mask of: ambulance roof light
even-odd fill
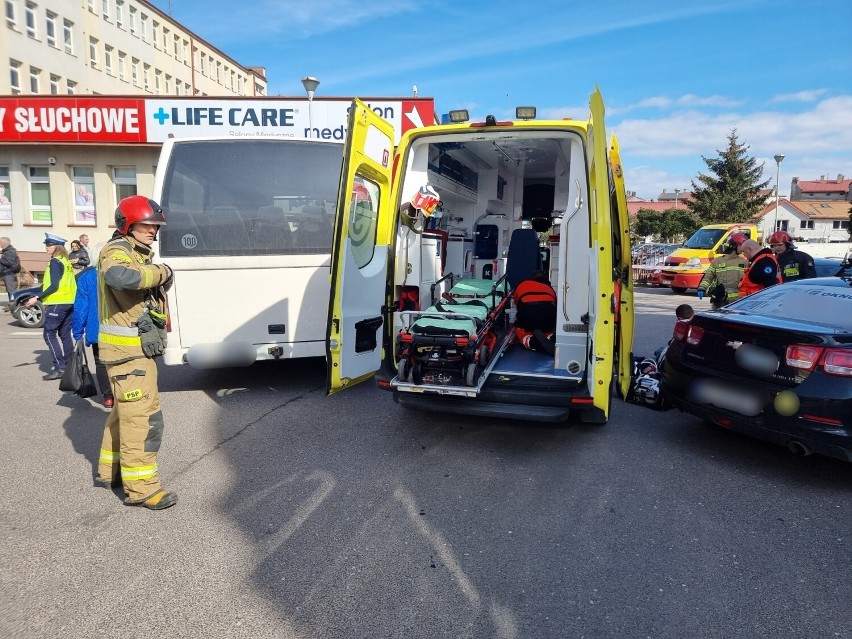
[[[516,119],[521,120],[530,120],[536,118],[536,107],[528,106],[526,107],[516,107]]]
[[[449,114],[450,122],[455,123],[461,123],[469,121],[469,114],[468,110],[464,109],[458,110],[450,110]]]

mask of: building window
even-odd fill
[[[124,4],[123,0],[117,0],[115,10],[115,22],[118,27],[124,28]]]
[[[17,30],[17,24],[16,5],[15,0],[5,0],[5,13],[7,24],[10,27]]]
[[[47,166],[29,166],[27,172],[29,185],[30,205],[30,222],[34,224],[44,225],[48,225],[52,224],[52,211],[50,194],[49,173]]]
[[[10,83],[11,93],[16,95],[21,93],[21,80],[20,75],[21,63],[12,59],[10,62]]]
[[[98,68],[98,51],[97,47],[98,43],[98,40],[90,36],[89,41],[89,58],[90,66],[94,68]]]
[[[165,74],[165,92],[167,95],[171,93],[172,79],[172,78],[169,74]]]
[[[110,21],[110,4],[109,0],[102,0],[102,16],[105,21]]]
[[[787,232],[788,230],[788,220],[776,220],[775,225],[775,231],[783,231]]]
[[[77,83],[73,81],[67,80],[66,81],[66,93],[70,95],[74,95],[76,92]]]
[[[141,37],[144,42],[148,42],[148,16],[143,13],[140,17],[140,25]]]
[[[50,74],[50,94],[55,95],[59,94],[61,77],[54,74]]]
[[[833,230],[845,230],[850,228],[850,222],[846,220],[834,220],[832,223]]]
[[[104,64],[106,72],[111,75],[114,75],[113,62],[113,47],[106,45],[104,47]]]
[[[136,34],[137,29],[136,18],[136,14],[137,12],[135,8],[131,6],[129,9],[129,29],[131,34]]]
[[[87,4],[88,6],[88,10],[92,13],[97,14],[97,10],[96,5],[97,4],[96,0],[88,0]]]
[[[9,166],[0,166],[0,225],[8,225],[12,223],[11,199],[11,195],[9,173]]]
[[[188,83],[184,83],[184,95],[191,95],[191,89],[189,84]]]
[[[174,56],[176,60],[179,60],[180,52],[180,36],[175,34],[173,45]]]
[[[202,75],[206,75],[206,56],[204,52],[200,52],[200,71]]]
[[[216,82],[221,84],[221,62],[217,61],[216,66]]]
[[[162,50],[167,54],[169,50],[169,39],[170,31],[167,27],[163,27],[162,34]]]
[[[139,86],[139,60],[135,58],[132,58],[131,65],[131,78],[132,82],[135,86]]]
[[[146,91],[151,91],[150,74],[150,70],[151,68],[149,64],[145,63],[143,66],[143,86]]]
[[[137,194],[136,167],[113,167],[113,179],[115,186],[115,191],[116,203],[127,197]]]
[[[36,38],[37,36],[37,18],[36,14],[38,6],[31,2],[27,2],[25,6],[25,22],[26,32],[29,37]]]
[[[40,76],[41,70],[34,67],[30,67],[29,71],[30,85],[30,93],[34,94],[38,94],[40,91]]]
[[[46,40],[49,45],[57,49],[57,27],[56,23],[57,15],[47,10],[46,15]]]
[[[65,19],[63,25],[63,30],[64,48],[66,53],[72,55],[74,54],[73,43],[73,23]]]
[[[812,220],[801,220],[800,223],[800,229],[806,229],[813,230],[814,228],[814,221]]]
[[[74,187],[74,200],[75,224],[90,225],[96,225],[95,206],[94,183],[94,174],[93,167],[89,166],[74,166],[72,169],[72,180]]]
[[[120,80],[126,81],[126,54],[122,52],[118,52],[118,72]]]
[[[189,45],[188,41],[184,40],[182,42],[182,59],[184,63],[188,65],[190,62],[189,49]]]
[[[155,49],[160,49],[160,23],[155,20],[152,23],[152,41]]]
[[[162,94],[162,72],[159,70],[155,70],[155,92],[158,96]]]

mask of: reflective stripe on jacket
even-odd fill
[[[167,303],[161,288],[168,276],[168,271],[164,266],[152,263],[153,250],[129,236],[116,235],[102,249],[99,255],[98,268],[99,334],[98,338],[101,359],[106,363],[111,364],[144,357],[136,323],[147,307],[167,315]]]
[[[46,305],[65,304],[73,304],[76,293],[76,280],[72,265],[66,257],[58,256],[51,259],[56,260],[62,264],[63,269],[61,278],[56,291],[42,298],[42,303]],[[48,290],[51,286],[51,278],[49,265],[44,274],[42,290]]]
[[[716,283],[721,283],[724,287],[729,301],[739,296],[739,285],[748,263],[744,257],[734,254],[725,254],[714,259],[705,272],[697,288],[706,292]]]

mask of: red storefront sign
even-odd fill
[[[88,98],[34,98],[6,99],[0,100],[0,142],[56,142],[143,143],[147,141],[144,99]]]

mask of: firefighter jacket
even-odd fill
[[[52,258],[45,272],[43,282],[41,300],[44,305],[73,304],[76,292],[76,281],[73,268],[68,258],[61,256]],[[55,273],[62,272],[57,284],[52,281]],[[53,268],[55,263],[61,264],[61,271]],[[45,291],[49,294],[44,295]]]
[[[775,255],[781,271],[781,276],[784,282],[816,277],[816,272],[813,259],[810,255],[801,251],[790,248],[788,244],[787,249],[782,253]]]
[[[136,323],[148,309],[167,316],[168,312],[165,291],[170,285],[168,268],[163,265],[152,263],[153,253],[151,248],[135,240],[131,235],[123,236],[116,232],[111,240],[105,244],[100,253],[98,263],[99,285],[99,333],[98,340],[101,359],[108,365],[145,357]]]
[[[749,295],[770,286],[782,282],[778,262],[774,255],[770,249],[761,249],[750,261],[746,268],[739,286],[739,292],[741,297]]]
[[[737,254],[727,253],[714,259],[705,272],[698,286],[699,290],[712,293],[711,289],[720,284],[725,288],[726,303],[739,297],[739,285],[749,261]]]

